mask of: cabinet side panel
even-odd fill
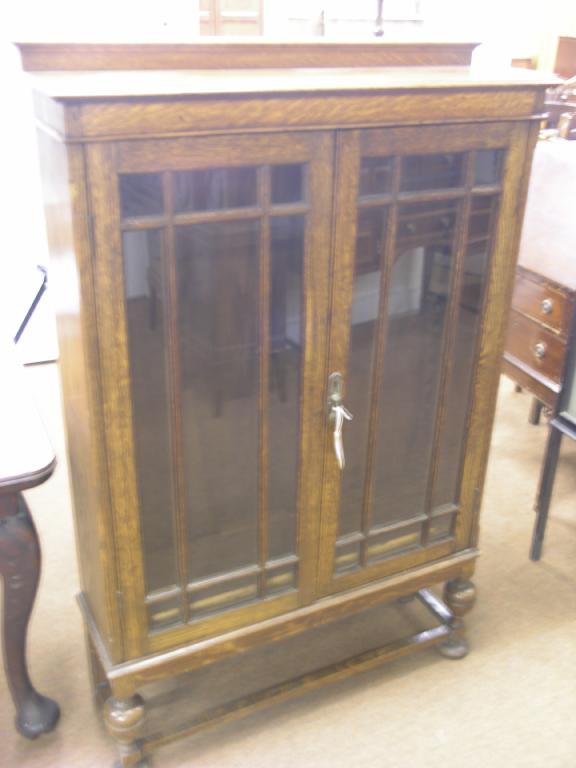
[[[94,297],[91,268],[91,248],[88,213],[85,193],[83,148],[77,146],[67,147],[40,130],[38,135],[48,240],[50,253],[60,350],[60,372],[78,556],[82,587],[109,653],[115,662],[122,659],[120,625],[116,598],[116,583],[112,529],[104,461]]]

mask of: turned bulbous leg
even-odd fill
[[[474,605],[476,598],[476,589],[472,582],[463,578],[459,578],[447,583],[444,590],[444,599],[454,615],[454,619],[451,624],[451,632],[449,637],[437,646],[442,655],[451,659],[461,659],[469,653],[469,646],[465,634],[465,626],[462,618]]]
[[[142,751],[141,733],[145,715],[144,701],[138,694],[133,697],[126,699],[109,698],[104,706],[104,721],[109,732],[116,741],[119,753],[119,758],[118,766],[134,766],[143,767],[148,765]]]

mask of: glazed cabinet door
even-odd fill
[[[524,126],[487,124],[480,126],[451,126],[366,130],[341,134],[338,141],[335,256],[330,347],[327,440],[321,537],[320,588],[323,593],[342,590],[446,556],[470,546],[492,414],[506,301],[511,279],[518,193],[527,136]],[[343,457],[338,458],[333,431],[341,428]]]
[[[268,618],[313,600],[320,512],[324,415],[325,353],[327,343],[333,135],[320,133],[185,139],[99,145],[87,149],[96,247],[95,269],[109,473],[125,625],[126,655],[131,656],[162,649]]]

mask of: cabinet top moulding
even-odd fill
[[[243,39],[221,37],[196,41],[190,44],[125,44],[17,43],[22,57],[23,66],[26,71],[201,69],[314,68],[392,66],[435,66],[468,65],[477,43],[461,42],[393,42],[293,41],[265,40],[261,38]]]
[[[473,44],[317,43],[231,43],[211,42],[184,46],[22,44],[18,46],[34,92],[36,117],[43,126],[67,141],[91,141],[197,135],[221,132],[250,132],[344,128],[431,123],[539,119],[543,108],[544,88],[556,82],[553,77],[515,68],[488,74],[461,63],[464,47],[470,55]],[[449,63],[448,53],[457,49],[460,64]]]

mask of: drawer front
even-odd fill
[[[567,296],[550,286],[532,279],[521,272],[517,272],[512,305],[514,309],[534,319],[566,337],[569,331],[572,303]]]
[[[542,377],[558,383],[561,379],[566,351],[566,345],[558,336],[542,327],[537,323],[527,318],[515,311],[512,311],[508,331],[506,353],[519,360]]]

